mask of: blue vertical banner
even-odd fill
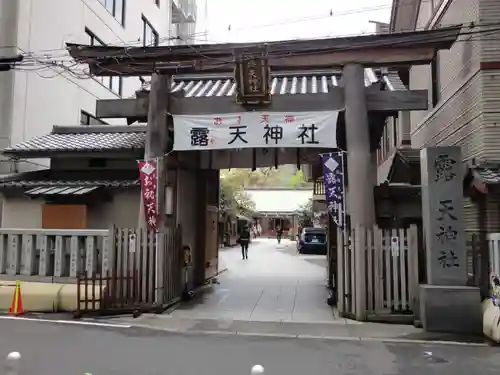
[[[334,222],[339,228],[343,229],[345,225],[345,180],[343,151],[339,151],[332,153],[324,154],[320,155],[323,167],[324,177],[325,197],[328,211]]]

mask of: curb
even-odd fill
[[[228,268],[226,267],[217,272],[216,274],[205,280],[205,284],[195,289],[195,292],[199,290],[207,285],[211,285],[211,280],[212,280],[217,277],[224,273],[224,272],[228,271]]]
[[[213,330],[193,330],[187,331],[179,329],[174,329],[154,327],[146,325],[136,324],[132,324],[130,328],[141,328],[165,332],[173,334],[192,336],[218,336],[222,337],[233,336],[247,337],[264,338],[289,339],[305,339],[330,341],[353,342],[370,342],[387,343],[410,344],[440,345],[453,346],[486,347],[492,346],[486,342],[482,343],[476,343],[453,341],[431,340],[396,338],[366,337],[334,336],[307,335],[303,334],[288,334],[266,333],[259,333]]]
[[[216,273],[216,274],[209,278],[205,280],[205,281],[204,285],[202,285],[194,289],[193,291],[195,295],[204,289],[209,287],[213,285],[211,281],[213,280],[228,270],[227,266]],[[171,303],[168,307],[164,309],[163,314],[170,314],[177,309],[180,304],[184,302],[180,299],[176,301]]]

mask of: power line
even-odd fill
[[[14,70],[29,72],[34,72],[42,78],[50,79],[66,73],[77,79],[88,79],[93,77],[88,70],[79,62],[73,60],[57,59],[53,59],[48,56],[41,58],[37,58],[29,53],[25,59],[21,62],[14,64]],[[490,28],[485,30],[481,29],[477,30],[480,26],[474,25],[469,27],[469,31],[463,31],[459,33],[459,38],[456,43],[477,41],[498,40],[497,37],[486,38],[487,35],[500,32],[500,27],[490,27],[494,24],[488,24]],[[196,45],[187,44],[193,52],[193,58],[199,57],[203,57],[208,61],[215,61],[217,65],[223,65],[232,62],[224,60],[212,58],[208,58],[199,52]],[[284,41],[283,51],[270,54],[270,57],[277,57],[290,55],[291,50],[287,47],[291,41]],[[308,49],[303,49],[293,54],[297,55],[313,55],[319,52],[316,47]],[[46,69],[57,70],[55,75],[47,76],[43,76],[39,73]],[[359,46],[358,44],[357,48],[369,48],[375,46],[372,42]],[[126,52],[119,56],[113,56],[122,58],[130,57]],[[86,63],[99,63],[92,59],[88,59]],[[3,65],[11,63],[0,61],[0,70]],[[136,64],[138,68],[142,65],[151,64],[149,63],[138,63]],[[376,46],[383,46],[378,40]],[[391,41],[390,46],[398,45]],[[500,26],[499,21],[495,25]],[[463,37],[468,37],[464,41]],[[433,40],[438,42],[440,40]]]
[[[380,4],[368,7],[364,7],[338,12],[332,12],[331,8],[329,12],[325,12],[315,15],[303,17],[288,18],[276,22],[234,29],[231,31],[247,30],[251,30],[270,27],[278,25],[286,25],[324,19],[333,19],[345,16],[372,12],[391,8],[391,6],[386,4]],[[108,45],[129,47],[138,46],[143,43],[139,38],[128,41],[124,41],[120,40],[116,43],[110,42]],[[61,48],[45,49],[24,52],[31,54],[43,54],[59,52],[66,52],[66,48],[62,47]],[[398,6],[400,8],[407,6],[414,6],[411,0],[402,0]],[[173,37],[164,37],[159,39],[159,44],[179,39],[175,36]],[[194,32],[186,36],[187,39],[205,34],[207,32]],[[17,46],[12,45],[8,46],[0,46],[0,49],[15,48],[20,48]],[[223,43],[223,41],[219,41],[211,40],[211,42],[218,43]],[[425,3],[432,0],[420,0]],[[331,35],[326,35],[323,37],[328,37]],[[406,31],[414,31],[412,30],[403,30]]]
[[[313,55],[331,50],[333,47],[325,47],[321,50],[316,47],[303,47],[299,50],[294,46],[292,41],[284,41],[282,42],[276,42],[271,45],[275,51],[268,53],[269,58],[296,55]],[[119,64],[119,59],[124,59],[128,58],[127,63],[131,66],[135,66],[138,68],[142,66],[150,66],[153,61],[137,61],[135,56],[130,55],[128,50],[124,49],[122,53],[111,55],[107,57],[97,58],[82,58],[80,62],[94,64],[102,68],[105,61],[115,60]],[[346,51],[355,48],[377,48],[390,46],[395,47],[402,44],[407,44],[408,42],[402,34],[400,42],[377,40],[367,41],[361,44],[359,43],[352,47],[344,46],[341,48],[336,46],[335,51]],[[185,66],[196,62],[197,58],[204,57],[206,62],[215,62],[215,65],[223,65],[233,62],[226,59],[214,58],[207,58],[200,53],[199,46],[193,45],[189,45],[192,51],[193,59],[191,62],[185,60]],[[500,27],[484,30],[473,30],[460,32],[458,36],[467,36],[498,32]],[[153,50],[149,53],[142,53],[136,57],[142,59],[159,57],[158,52]],[[214,55],[223,55],[228,47],[220,47],[214,46],[214,49],[209,52]],[[428,37],[426,41],[437,43],[447,40],[439,36],[432,38]],[[182,53],[183,59],[189,60],[190,52],[185,51]],[[184,66],[179,63],[169,66],[175,70]],[[168,52],[162,51],[162,57],[168,58]],[[175,59],[177,55],[173,54],[171,58]]]

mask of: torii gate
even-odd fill
[[[172,128],[172,115],[195,115],[242,112],[263,108],[269,112],[343,110],[345,114],[345,131],[348,171],[348,209],[352,227],[359,226],[372,227],[375,222],[373,188],[376,182],[375,167],[371,161],[369,113],[387,116],[401,111],[424,110],[428,108],[428,90],[380,91],[380,85],[365,86],[365,67],[392,68],[429,64],[439,50],[450,48],[459,35],[460,27],[451,27],[437,30],[331,39],[265,43],[266,61],[272,73],[301,69],[341,69],[343,86],[329,87],[326,92],[300,94],[272,95],[269,103],[252,106],[237,103],[231,95],[189,97],[178,91],[171,94],[172,74],[197,74],[199,79],[209,80],[214,74],[225,75],[231,80],[234,67],[234,51],[251,51],[255,44],[219,44],[192,46],[133,47],[88,46],[68,44],[70,55],[79,61],[89,63],[91,73],[100,76],[139,76],[152,75],[150,94],[133,99],[101,100],[97,102],[97,118],[126,118],[148,120],[145,159],[164,156],[169,148],[169,133]],[[224,158],[222,152],[211,153],[205,158],[200,157],[198,167],[203,169],[258,166],[254,156],[236,165],[232,164],[230,158]],[[280,161],[297,161],[303,164],[317,159],[318,149],[303,149],[298,158],[295,152],[285,153]],[[356,290],[358,295],[366,295],[364,280],[358,280]],[[162,192],[166,181],[159,181],[159,207],[164,208]],[[355,255],[356,263],[365,264],[364,252]],[[163,179],[166,173],[158,173]],[[241,81],[238,88],[241,92]]]

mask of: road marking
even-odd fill
[[[133,326],[129,325],[118,324],[104,323],[95,322],[72,320],[57,320],[34,318],[25,317],[5,316],[0,316],[0,320],[9,320],[28,321],[39,322],[60,324],[75,325],[94,326],[114,328],[130,328]]]

